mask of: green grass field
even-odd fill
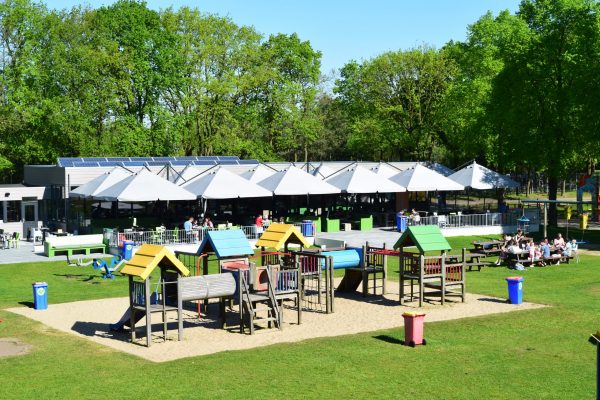
[[[49,282],[50,303],[56,303],[127,295],[126,280],[102,281],[98,272],[88,268],[67,267],[64,262],[0,265],[0,337],[15,337],[33,345],[32,354],[0,360],[0,399],[56,399],[193,398],[260,399],[355,398],[467,399],[595,399],[595,350],[587,341],[590,333],[600,328],[600,270],[597,257],[581,256],[581,263],[540,268],[520,272],[525,278],[525,300],[547,304],[549,308],[427,324],[424,331],[429,344],[415,349],[397,344],[403,336],[402,328],[397,329],[278,345],[246,351],[234,351],[158,364],[134,357],[73,336],[52,330],[39,323],[3,310],[32,302],[31,282],[41,280]],[[505,268],[485,268],[481,271],[467,274],[467,291],[501,297],[506,297],[506,277],[516,273]],[[450,238],[453,248],[464,246],[474,238]],[[392,279],[397,279],[397,266],[391,265]]]

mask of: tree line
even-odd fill
[[[53,163],[58,156],[139,156],[227,154],[262,160],[405,160],[436,161],[454,167],[474,158],[502,172],[533,174],[542,172],[548,176],[550,199],[556,198],[559,180],[575,170],[592,171],[599,149],[597,113],[600,93],[600,29],[597,0],[523,0],[516,13],[485,14],[468,27],[465,41],[451,41],[439,49],[428,46],[387,52],[368,60],[347,62],[326,91],[326,78],[320,74],[321,53],[293,32],[264,36],[251,27],[238,25],[229,18],[204,13],[194,8],[152,10],[142,1],[124,0],[96,9],[84,6],[55,11],[30,0],[6,0],[0,4],[0,165],[5,182],[25,164]]]

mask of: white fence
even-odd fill
[[[231,229],[241,229],[249,240],[257,240],[263,232],[253,225],[251,226],[231,226],[211,228],[205,227],[188,231],[180,229],[171,230],[161,229],[147,231],[131,230],[127,229],[123,232],[111,231],[105,233],[105,239],[108,239],[110,246],[120,246],[124,240],[134,242],[134,246],[139,246],[146,243],[163,245],[170,244],[197,244],[201,243],[205,236],[206,232]],[[299,229],[303,228],[301,223],[293,223]]]

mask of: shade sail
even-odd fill
[[[371,170],[376,173],[376,174],[384,177],[385,178],[389,178],[401,172],[401,170],[388,164],[384,163],[381,163],[377,166],[372,168]]]
[[[94,197],[99,193],[108,188],[128,177],[132,175],[131,173],[121,168],[116,168],[99,176],[69,192],[69,197],[76,198]]]
[[[500,188],[515,188],[519,186],[519,183],[504,175],[498,173],[474,162],[473,163],[451,175],[448,177],[464,186],[482,190]]]
[[[97,200],[133,202],[167,200],[173,201],[178,200],[196,200],[197,196],[183,188],[176,185],[163,178],[162,178],[147,170],[143,170],[130,176],[117,183],[94,196]]]
[[[245,172],[241,174],[242,177],[250,181],[250,182],[257,183],[269,177],[277,171],[273,169],[261,164],[260,163],[257,167]]]
[[[338,173],[325,181],[335,186],[347,193],[376,193],[405,192],[405,187],[393,182],[386,178],[371,171],[364,167],[358,166],[353,166]]]
[[[321,164],[312,171],[311,174],[321,179],[324,179],[329,177],[337,171],[337,170],[334,169],[321,163]]]
[[[247,198],[264,197],[273,196],[270,191],[238,175],[223,168],[220,168],[216,171],[212,170],[193,179],[189,182],[185,183],[182,187],[199,197],[206,199],[218,199]]]
[[[290,166],[289,168],[278,172],[267,178],[259,182],[259,185],[270,191],[276,195],[308,195],[341,193],[340,189],[294,166]]]
[[[197,176],[198,176],[204,171],[200,169],[195,167],[188,166],[180,172],[178,174],[174,174],[175,176],[174,183],[181,185],[191,180]]]
[[[413,192],[418,191],[442,191],[463,190],[464,186],[420,164],[416,164],[415,166],[399,173],[389,178],[389,180],[405,187],[409,191]]]
[[[455,171],[449,168],[444,165],[437,163],[433,162],[435,163],[426,163],[425,166],[430,169],[446,177],[448,177],[454,173]]]

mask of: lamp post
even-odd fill
[[[589,340],[592,344],[596,346],[597,350],[597,391],[596,400],[600,400],[600,330],[593,334],[591,335]]]

